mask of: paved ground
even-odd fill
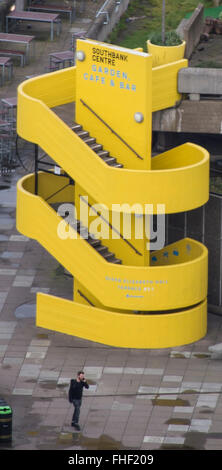
[[[62,268],[37,242],[27,239],[16,231],[15,223],[16,205],[16,180],[25,173],[23,169],[18,168],[15,173],[0,178],[0,189],[6,184],[9,188],[0,190],[0,397],[4,397],[13,409],[13,435],[12,446],[4,444],[3,448],[22,449],[115,449],[197,449],[222,449],[222,360],[210,355],[207,347],[222,342],[222,318],[209,313],[207,337],[191,345],[171,349],[153,350],[122,349],[109,347],[35,327],[35,299],[37,290],[68,298],[72,297],[72,283],[69,277],[65,276]],[[47,40],[38,42],[37,53],[38,59],[23,69],[16,66],[14,82],[0,90],[0,97],[15,96],[18,83],[28,74],[41,73],[48,64],[48,52],[69,48],[70,37],[68,21],[63,28],[63,36],[52,43]],[[70,426],[73,410],[67,399],[68,385],[71,378],[83,367],[91,388],[85,392],[80,416],[81,432],[77,432]],[[81,27],[87,19],[86,12],[73,27]],[[90,4],[95,8],[100,2]]]

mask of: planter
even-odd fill
[[[147,44],[148,53],[152,55],[153,61],[152,66],[155,67],[159,66],[178,61],[184,58],[184,56],[186,43],[184,40],[181,44],[174,46],[162,46],[154,44],[149,40],[148,39]]]

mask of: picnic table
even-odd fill
[[[5,79],[5,70],[8,69],[8,76],[10,80],[12,78],[12,74],[13,66],[10,57],[0,57],[0,65],[2,72],[2,85],[4,85]]]
[[[46,22],[50,23],[51,27],[51,30],[50,37],[52,41],[54,37],[54,24],[57,24],[57,35],[59,35],[61,31],[61,21],[58,14],[46,13],[42,13],[27,11],[11,11],[6,17],[6,33],[8,33],[8,30],[9,20],[14,21],[25,21],[42,22]]]
[[[1,99],[1,101],[6,107],[11,108],[16,108],[17,106],[17,95],[16,97],[12,97],[6,98]]]
[[[87,32],[87,30],[83,30],[79,29],[81,30],[75,31],[70,30],[71,34],[71,49],[74,53],[76,49],[76,40],[82,38],[84,38]]]
[[[66,5],[52,4],[48,4],[42,3],[44,4],[35,3],[35,1],[28,6],[28,10],[31,11],[46,11],[58,13],[67,13],[69,16],[70,20],[70,24],[71,24],[75,16],[75,7]]]
[[[16,122],[17,102],[17,95],[16,97],[12,97],[6,98],[1,99],[2,115],[3,119],[7,121],[9,123],[13,124]]]
[[[62,64],[62,68],[65,68],[65,65],[67,61],[69,66],[74,65],[74,54],[72,51],[68,50],[69,51],[64,51],[51,53],[49,54],[50,60],[50,67],[52,66],[55,61],[60,64]]]
[[[0,42],[1,42],[9,44],[13,43],[16,44],[24,44],[26,47],[25,56],[28,62],[30,55],[30,45],[32,42],[33,46],[33,56],[35,56],[35,44],[34,39],[35,41],[35,36],[23,35],[16,34],[12,34],[4,33],[0,32]]]

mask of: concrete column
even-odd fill
[[[196,93],[190,93],[189,95],[189,99],[192,101],[199,101],[200,99],[200,94]]]

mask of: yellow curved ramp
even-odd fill
[[[199,303],[206,297],[207,287],[207,269],[208,259],[206,247],[197,241],[187,238],[167,246],[157,252],[152,253],[151,266],[138,266],[116,265],[112,263],[107,263],[82,237],[71,228],[73,236],[66,239],[59,238],[57,233],[58,225],[62,220],[42,197],[34,195],[34,174],[23,177],[18,183],[17,192],[17,229],[29,237],[34,238],[54,257],[97,298],[102,305],[116,309],[129,309],[130,303],[130,309],[147,310],[148,305],[150,310],[164,310],[182,308]],[[40,188],[39,192],[43,195],[44,189],[50,191],[50,177],[42,172],[39,181]],[[57,187],[53,176],[55,193],[64,182],[57,178]],[[67,198],[69,201],[70,195],[67,191]],[[134,297],[128,294],[139,294]],[[63,192],[62,197],[64,202],[65,196]],[[47,192],[44,196],[47,200]]]
[[[39,241],[74,277],[74,302],[38,293],[37,302],[37,325],[65,333],[119,347],[152,348],[169,347],[196,341],[205,335],[207,322],[207,272],[208,256],[206,247],[194,240],[186,238],[167,246],[163,245],[150,253],[151,233],[151,213],[147,213],[147,207],[159,216],[159,206],[166,213],[175,213],[193,209],[206,203],[209,196],[209,154],[203,147],[188,143],[169,151],[151,158],[151,131],[152,103],[156,103],[155,86],[153,94],[151,84],[153,76],[157,77],[158,69],[152,69],[152,57],[139,51],[132,51],[91,41],[79,41],[77,66],[28,80],[18,87],[18,104],[17,131],[20,136],[39,145],[62,168],[60,177],[52,172],[27,175],[17,183],[17,227],[20,232]],[[58,208],[62,204],[74,204],[79,218],[82,222],[81,206],[82,200],[86,207],[84,216],[92,219],[89,232],[95,235],[97,219],[108,226],[108,235],[97,249],[73,225]],[[75,101],[75,119],[81,132],[74,132],[50,108]],[[127,216],[131,216],[129,225],[130,237],[125,236],[123,222]],[[136,226],[139,219],[142,224],[142,237],[137,237]],[[106,208],[106,217],[102,216],[101,209],[95,209],[99,204]],[[161,103],[158,95],[159,106],[166,107],[165,92]],[[176,91],[169,99],[177,101],[178,95]],[[177,74],[180,64],[171,64]],[[112,166],[107,164],[107,160],[118,161]],[[67,178],[75,182],[75,186],[67,184]],[[118,233],[116,222],[119,218],[120,224]],[[37,195],[35,184],[36,176],[38,180]],[[163,77],[164,65],[159,72]],[[96,153],[95,146],[103,149]],[[166,78],[169,69],[166,64]]]
[[[202,337],[206,334],[206,314],[207,310],[205,301],[197,306],[183,312],[164,314],[148,315],[144,314],[138,315],[120,313],[87,306],[78,303],[40,293],[37,296],[37,326],[76,336],[97,342],[117,347],[134,348],[166,348],[178,346],[191,343]]]

